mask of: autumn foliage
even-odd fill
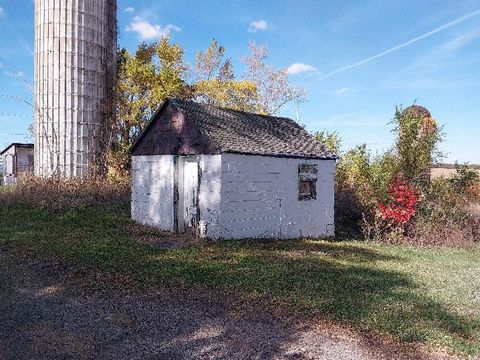
[[[236,74],[231,59],[226,56],[225,48],[214,39],[206,50],[197,52],[194,64],[188,64],[184,58],[184,50],[180,44],[171,43],[169,39],[164,37],[157,42],[149,44],[141,43],[134,53],[120,48],[118,55],[116,87],[116,115],[110,134],[110,148],[106,157],[110,178],[128,178],[130,171],[130,157],[129,150],[156,110],[167,97],[177,97],[217,106],[231,108],[237,110],[270,114],[276,113],[287,103],[304,101],[306,91],[291,84],[288,75],[287,69],[274,67],[268,63],[268,49],[265,45],[249,44],[250,53],[244,57],[245,71],[243,75]]]
[[[388,204],[380,204],[378,206],[382,219],[397,224],[407,224],[415,216],[419,198],[419,190],[414,186],[405,182],[402,178],[397,178],[390,184],[388,192],[391,199]]]
[[[428,110],[414,104],[407,108],[397,107],[393,121],[396,138],[394,146],[385,152],[373,154],[365,145],[358,146],[342,154],[337,166],[336,181],[336,199],[335,210],[337,235],[345,237],[355,237],[361,234],[364,238],[392,243],[405,242],[423,245],[465,245],[480,240],[480,214],[471,209],[480,209],[480,176],[467,165],[457,165],[455,173],[448,178],[432,178],[430,174],[432,166],[439,157],[437,146],[441,138],[441,128]],[[330,135],[332,141],[338,140]]]

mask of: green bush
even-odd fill
[[[452,178],[441,177],[431,181],[428,189],[425,193],[411,233],[407,240],[411,242],[426,245],[464,245],[480,240],[480,218],[471,210],[472,198],[469,192],[470,187],[465,185],[469,182],[468,178],[469,172],[459,169]]]
[[[367,238],[373,235],[372,230],[376,227],[377,219],[376,215],[378,204],[386,201],[388,197],[388,186],[391,180],[398,171],[396,160],[394,154],[390,151],[380,154],[372,155],[365,145],[361,145],[347,152],[338,162],[336,176],[336,201],[337,233],[345,235],[354,235],[362,232]]]
[[[432,164],[440,156],[436,148],[441,139],[441,131],[436,121],[426,109],[415,104],[407,108],[397,107],[393,121],[396,140],[393,148],[383,153],[372,154],[365,145],[358,146],[341,155],[337,164],[336,185],[336,231],[338,236],[343,237],[362,235],[366,239],[372,239],[388,242],[407,242],[419,244],[460,244],[469,243],[479,239],[480,221],[470,207],[473,202],[480,203],[480,186],[478,173],[465,166],[457,166],[457,172],[449,179],[442,178],[432,180],[430,175]],[[399,181],[407,188],[416,189],[416,200],[412,208],[404,209],[401,203],[391,191],[393,185]],[[412,216],[398,224],[394,224],[396,218],[405,219],[404,214],[407,209]],[[387,220],[385,216],[387,209],[391,216]],[[342,140],[335,136],[335,145]],[[393,208],[387,204],[397,204]]]

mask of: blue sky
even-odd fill
[[[196,51],[207,47],[213,37],[225,46],[239,75],[243,72],[241,59],[248,51],[248,40],[269,44],[271,63],[278,67],[290,67],[292,83],[305,87],[309,95],[308,102],[300,106],[301,121],[311,131],[326,129],[339,131],[344,140],[344,148],[366,142],[373,150],[381,150],[391,146],[393,139],[389,123],[393,116],[395,105],[410,105],[416,98],[418,104],[426,106],[443,127],[446,137],[441,149],[448,155],[446,161],[480,163],[480,0],[365,1],[305,1],[205,1],[119,0],[119,45],[133,50],[141,39],[152,40],[167,33],[184,47],[186,60],[192,62]],[[0,0],[0,140],[0,147],[14,141],[25,141],[28,127],[32,121],[32,107],[22,101],[32,98],[33,60],[33,2],[29,0]],[[295,105],[283,108],[282,115],[295,117]]]

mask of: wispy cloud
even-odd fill
[[[153,24],[144,18],[139,16],[135,16],[130,24],[126,29],[127,32],[133,32],[137,34],[139,40],[143,41],[152,40],[158,40],[163,37],[167,36],[173,31],[179,32],[183,29],[175,25],[170,24],[163,26],[157,24]]]
[[[409,65],[402,69],[391,74],[384,79],[383,86],[389,89],[462,89],[478,86],[478,79],[474,76],[465,76],[458,72],[452,70],[471,68],[477,67],[480,62],[480,57],[476,56],[459,56],[460,52],[469,45],[476,46],[476,41],[480,36],[480,28],[476,28],[456,34],[444,43],[431,48],[421,54]]]
[[[473,41],[480,37],[480,27],[472,31],[466,32],[455,37],[443,45],[440,49],[443,54],[447,55],[452,54],[456,52]]]
[[[337,96],[346,94],[352,92],[352,90],[350,88],[346,87],[342,88],[340,88],[333,91],[332,92],[331,94]]]
[[[269,26],[266,20],[260,19],[262,20],[252,21],[249,25],[248,31],[252,33],[254,33],[258,31],[262,31],[267,30]]]
[[[287,73],[291,75],[292,75],[309,72],[317,72],[318,70],[317,68],[312,65],[301,63],[295,63],[290,65],[287,69]]]
[[[436,46],[423,54],[415,60],[413,64],[407,67],[404,71],[417,70],[423,68],[430,71],[448,66],[456,65],[457,66],[461,64],[466,65],[475,63],[475,59],[469,58],[468,59],[462,58],[457,58],[457,54],[465,47],[480,37],[480,28],[471,31],[465,32],[454,37],[440,46]]]
[[[6,17],[6,13],[3,7],[0,6],[0,18]]]
[[[385,56],[389,54],[397,51],[436,34],[452,27],[467,20],[476,16],[480,15],[480,8],[479,10],[472,12],[445,24],[437,28],[403,43],[388,49],[375,55],[355,63],[341,67],[322,76],[321,79],[326,79],[351,69],[356,68],[371,62],[377,59]]]
[[[24,71],[18,70],[20,71],[13,72],[9,71],[5,71],[4,74],[5,75],[10,77],[14,77],[17,78],[22,79],[26,77],[26,75]]]
[[[132,13],[135,12],[135,8],[130,6],[126,8],[125,9],[124,11],[128,13]]]

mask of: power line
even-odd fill
[[[34,81],[29,79],[26,74],[25,71],[18,67],[17,64],[11,61],[4,56],[0,55],[1,61],[3,65],[8,64],[7,67],[13,69],[14,73],[8,71],[4,72],[4,75],[15,78],[17,78],[22,81],[30,83],[32,85],[34,85]]]
[[[29,105],[31,105],[30,100],[26,98],[18,96],[6,94],[1,94],[0,92],[0,98],[6,98],[20,101],[25,103]]]
[[[16,80],[24,83],[28,85],[29,86],[34,86],[34,82],[21,75],[17,73],[14,73],[4,72],[3,75],[0,75],[2,78],[10,80]]]
[[[11,117],[17,117],[28,118],[33,119],[33,115],[21,114],[12,113],[8,113],[0,112],[0,116]]]

